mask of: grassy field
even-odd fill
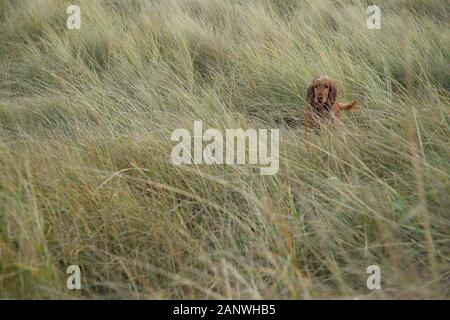
[[[0,298],[202,299],[253,298],[275,299],[354,298],[363,299],[450,298],[450,80],[449,67],[450,45],[449,10],[445,0],[351,1],[190,0],[118,1],[0,0]],[[276,176],[261,176],[256,166],[220,165],[174,166],[170,161],[172,131],[178,128],[192,129],[194,120],[201,120],[206,128],[275,128],[280,130],[280,169]],[[306,89],[315,75],[324,73],[336,80],[339,101],[357,100],[359,108],[344,115],[341,127],[305,137],[299,119],[305,107]],[[82,290],[68,290],[66,268],[74,263],[82,268]],[[366,7],[373,2],[382,9],[381,30],[368,30]],[[67,5],[78,4],[81,9],[81,30],[67,30]],[[381,270],[381,290],[368,290],[366,267],[377,264]]]

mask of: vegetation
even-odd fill
[[[76,1],[81,9],[81,30],[68,30],[66,26],[68,0],[0,0],[0,298],[94,298],[169,299],[262,298],[266,299],[357,298],[361,299],[448,298],[450,291],[450,182],[449,107],[450,95],[449,54],[450,43],[449,8],[445,0],[376,1],[382,11],[381,30],[369,30],[366,25],[368,1],[234,0]],[[177,128],[192,129],[194,120],[201,120],[206,128],[275,128],[280,130],[280,169],[276,176],[261,176],[257,166],[219,165],[175,166],[170,163],[171,132]],[[344,114],[340,127],[306,137],[299,119],[304,109],[307,85],[318,74],[327,74],[336,81],[339,101],[358,101],[358,109]],[[82,268],[82,290],[68,290],[66,268],[74,263]],[[371,265],[381,266],[382,290],[368,290],[366,268]]]

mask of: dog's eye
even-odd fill
[[[316,85],[313,87],[317,89],[318,87],[318,85]]]
[[[327,85],[325,85],[325,87],[327,90],[329,86]]]

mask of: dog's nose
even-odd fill
[[[317,100],[320,102],[322,102],[323,97],[319,96],[318,95]]]

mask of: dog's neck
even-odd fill
[[[324,103],[313,103],[312,106],[316,111],[320,113],[328,111],[328,112],[332,111],[332,105],[330,100],[328,100]]]

